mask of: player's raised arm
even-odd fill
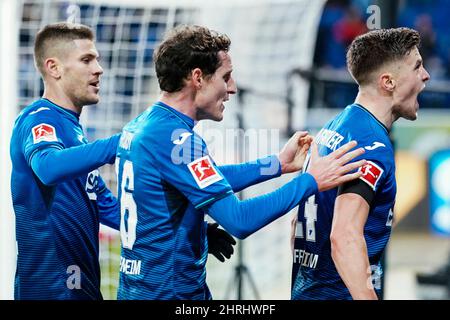
[[[46,185],[51,185],[70,180],[82,174],[85,174],[101,166],[114,163],[116,154],[116,150],[120,136],[120,133],[109,138],[101,139],[91,143],[60,150],[52,147],[50,147],[34,152],[30,158],[31,167],[38,178]]]
[[[309,149],[313,141],[313,137],[309,135],[307,131],[299,131],[294,134],[288,141],[280,152],[278,156],[280,162],[281,168],[282,173],[290,173],[298,171],[302,169]]]
[[[233,192],[238,192],[250,186],[278,177],[282,174],[280,163],[276,155],[271,155],[271,156],[260,158],[256,160],[238,164],[226,165],[218,166],[219,170],[225,177],[232,188]]]
[[[332,189],[344,183],[358,178],[361,176],[361,172],[348,173],[357,169],[365,164],[365,160],[362,160],[350,163],[351,160],[361,155],[365,152],[363,148],[359,148],[350,152],[348,152],[357,145],[357,141],[351,141],[325,157],[319,157],[317,144],[313,143],[311,147],[311,160],[307,172],[313,176],[317,182],[319,191],[323,191]]]
[[[313,139],[306,131],[301,131],[295,133],[284,146],[278,155],[273,155],[261,158],[254,161],[238,164],[218,166],[220,170],[231,186],[234,192],[238,192],[248,187],[274,178],[286,173],[295,172],[301,170],[311,143]]]
[[[304,201],[310,196],[318,191],[319,185],[322,188],[334,188],[343,182],[358,178],[360,173],[347,174],[351,171],[364,164],[364,160],[348,164],[348,162],[364,153],[362,148],[349,152],[348,151],[356,145],[356,142],[352,141],[334,152],[328,157],[318,157],[317,150],[313,150],[313,160],[316,168],[313,172],[316,177],[309,173],[303,174],[295,178],[280,188],[270,193],[243,201],[241,201],[233,194],[227,196],[213,203],[207,210],[208,214],[210,215],[232,234],[239,238],[244,238],[268,224],[288,212],[302,201]]]

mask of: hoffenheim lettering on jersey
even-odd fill
[[[296,263],[300,264],[303,266],[311,268],[316,268],[319,257],[317,254],[310,253],[305,251],[305,250],[294,249],[293,259],[295,264]]]
[[[120,259],[120,272],[122,272],[128,275],[140,275],[141,269],[141,260],[136,260],[126,259],[122,257]]]

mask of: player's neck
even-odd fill
[[[159,100],[164,103],[194,120],[197,121],[196,116],[193,100],[190,94],[184,91],[186,90],[181,90],[181,91],[174,93],[163,92]]]
[[[82,108],[75,105],[71,99],[61,91],[49,89],[50,88],[45,88],[44,92],[42,97],[49,100],[53,103],[63,108],[70,110],[79,114],[81,114]]]
[[[385,96],[381,95],[377,92],[372,92],[369,90],[360,90],[354,102],[361,105],[371,113],[382,123],[390,130],[395,119],[392,113],[392,100],[389,96]]]

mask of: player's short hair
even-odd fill
[[[415,30],[408,28],[396,28],[374,30],[356,37],[350,45],[347,54],[347,67],[350,73],[357,83],[361,85],[368,83],[371,79],[371,74],[381,66],[401,59],[411,52],[412,48],[420,46],[420,34]]]
[[[74,40],[83,39],[94,40],[94,35],[92,29],[84,25],[65,22],[59,22],[57,23],[49,24],[44,27],[37,33],[34,45],[34,57],[36,66],[42,75],[44,75],[44,61],[55,54],[58,49],[63,45],[73,41]]]
[[[169,32],[163,41],[155,51],[153,56],[155,63],[155,67],[160,89],[167,92],[176,92],[180,90],[184,87],[184,80],[188,78],[190,72],[196,68],[200,68],[206,77],[212,75],[220,66],[219,51],[223,51],[228,52],[231,42],[228,36],[201,26],[195,26],[180,25]]]

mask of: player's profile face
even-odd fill
[[[424,67],[423,64],[422,58],[416,46],[403,59],[398,62],[396,76],[397,80],[396,83],[396,87],[394,91],[394,112],[400,117],[402,117],[408,120],[416,120],[419,106],[419,104],[417,99],[419,94],[425,87],[425,83],[429,80],[430,76]]]
[[[85,105],[98,103],[99,99],[100,81],[100,76],[102,75],[103,71],[98,61],[99,55],[93,41],[86,39],[73,40],[74,45],[69,47],[71,48],[66,51],[65,57],[62,58],[63,72],[61,77],[63,90],[76,106],[81,107]]]
[[[197,120],[208,119],[216,121],[220,121],[223,119],[224,103],[229,100],[229,94],[235,94],[237,90],[235,82],[231,74],[232,72],[232,66],[231,57],[225,51],[221,51],[218,53],[220,61],[220,66],[213,75],[204,78],[203,84],[197,95]]]

